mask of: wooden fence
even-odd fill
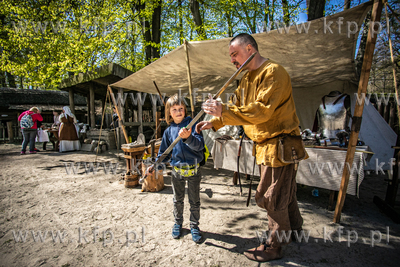
[[[371,95],[370,102],[377,110],[384,119],[390,126],[395,132],[398,136],[399,132],[399,123],[397,111],[397,102],[395,98],[396,97],[391,97],[390,96],[389,101],[383,101],[381,97],[381,99],[380,103],[379,103],[374,95]]]
[[[9,142],[9,138],[10,132],[9,134],[7,125],[0,124],[0,141],[5,142]],[[12,127],[12,131],[13,141],[18,141],[23,139],[20,127],[19,126],[19,125],[12,124],[11,129]]]

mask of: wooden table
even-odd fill
[[[139,173],[134,171],[136,169],[141,169],[141,166],[136,166],[138,160],[141,160],[141,158],[143,154],[146,147],[144,144],[143,146],[128,148],[121,147],[121,148],[124,152],[124,157],[126,160],[127,171],[124,178],[125,182],[125,187],[131,188],[137,186],[139,183]]]
[[[309,186],[331,190],[335,191],[339,191],[344,163],[346,155],[346,151],[333,150],[329,149],[305,148],[309,155],[309,159],[301,161],[298,168],[296,179],[297,183]],[[215,141],[211,152],[214,162],[214,167],[233,171],[237,172],[237,153],[240,141],[236,140],[229,140],[223,143]],[[360,152],[356,152],[354,158],[354,169],[352,166],[347,194],[358,196],[359,191],[359,187],[364,177],[364,160],[367,156]],[[253,142],[249,140],[243,140],[242,149],[239,164],[241,173],[246,174],[253,174],[254,157],[252,155]],[[254,175],[259,176],[260,174],[259,170],[256,165],[254,171]]]

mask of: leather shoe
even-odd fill
[[[264,251],[269,245],[270,244],[262,243],[261,242],[260,246],[246,251],[245,253],[247,252],[251,253],[257,251]]]
[[[283,258],[282,254],[281,247],[277,248],[265,247],[265,250],[260,250],[264,247],[264,243],[262,245],[258,247],[245,252],[244,253],[244,254],[248,259],[259,262],[265,262]]]

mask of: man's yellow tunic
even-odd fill
[[[257,164],[261,164],[272,167],[281,167],[289,164],[281,162],[278,158],[278,138],[273,138],[283,134],[300,135],[299,120],[296,113],[294,100],[293,100],[290,76],[283,67],[271,60],[267,60],[256,70],[247,72],[243,77],[235,93],[235,98],[232,103],[222,104],[222,116],[213,118],[211,121],[215,131],[226,125],[242,125],[247,136],[256,143],[255,149]]]

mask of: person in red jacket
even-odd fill
[[[29,128],[24,124],[21,123],[21,129],[23,136],[23,141],[22,146],[21,155],[24,155],[26,152],[26,148],[29,141],[29,153],[34,154],[36,153],[35,148],[35,140],[37,133],[37,124],[38,120],[39,122],[43,121],[43,117],[41,116],[40,111],[37,107],[32,107],[31,109],[24,112],[18,117],[18,121],[21,122],[21,121],[25,115],[30,115],[30,116],[34,125]],[[27,120],[25,116],[24,121],[29,121],[29,119]]]

